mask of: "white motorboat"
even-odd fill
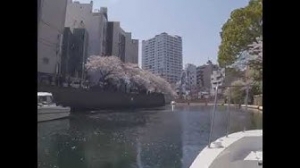
[[[38,122],[45,121],[53,120],[68,117],[70,114],[70,107],[64,107],[56,105],[53,101],[53,98],[52,93],[44,92],[38,92],[37,99],[38,97]]]
[[[262,168],[262,130],[249,130],[251,131],[240,132],[234,133],[224,137],[220,138],[213,142],[208,146],[203,149],[196,158],[190,167],[191,168]]]
[[[171,105],[175,105],[177,103],[175,101],[171,101]]]

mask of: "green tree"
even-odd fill
[[[262,81],[262,70],[260,69],[250,68],[249,71],[249,76],[250,80],[254,82],[257,81]]]
[[[249,4],[243,8],[236,9],[232,12],[230,17],[224,25],[223,25],[221,34],[221,45],[219,46],[218,57],[219,66],[224,67],[233,63],[239,57],[241,53],[247,50],[250,44],[257,41],[257,37],[260,37],[262,34],[262,0],[250,0]]]
[[[233,102],[235,104],[239,104],[239,105],[244,103],[245,98],[246,94],[245,89],[245,82],[241,80],[237,80],[233,82],[232,82],[231,86],[233,87],[229,87],[225,90],[224,95],[228,98],[230,97],[231,102],[229,103]]]

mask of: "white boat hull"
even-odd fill
[[[38,107],[38,122],[47,121],[58,119],[65,118],[69,116],[70,114],[70,108],[68,107],[60,107],[54,106],[52,107]]]

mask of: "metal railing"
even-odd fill
[[[213,110],[211,112],[210,119],[211,121],[209,138],[208,143],[208,147],[211,148],[212,139],[214,124],[216,109],[217,105],[218,93],[220,86],[217,85],[215,90],[215,94]],[[228,137],[230,128],[231,116],[230,103],[231,105],[231,89],[229,89],[229,94],[228,98],[226,111],[227,115],[226,115],[227,120],[226,127],[226,137]],[[250,84],[247,84],[246,87],[246,94],[244,102],[245,104],[245,111],[249,110],[248,109],[248,105],[249,89]],[[243,86],[226,86],[229,87],[245,87]],[[244,131],[246,131],[246,127],[244,125],[243,130]]]
[[[217,104],[217,100],[218,90],[219,87],[217,85],[216,90],[216,92],[214,102],[213,110],[211,116],[211,125],[209,138],[209,142],[208,146],[210,149],[211,140],[213,131],[214,121],[215,113]]]

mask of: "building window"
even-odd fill
[[[45,57],[43,59],[43,63],[46,64],[50,63],[49,62],[49,59]]]

